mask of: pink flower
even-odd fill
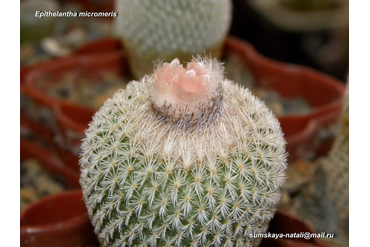
[[[157,95],[157,105],[160,106],[164,104],[165,101],[168,106],[170,104],[178,109],[188,108],[190,111],[195,110],[194,107],[200,103],[210,99],[209,95],[214,93],[212,91],[211,78],[207,70],[201,62],[198,63],[193,61],[187,65],[187,69],[180,64],[178,59],[174,59],[170,64],[166,63],[160,68],[155,71],[154,76],[154,90]]]

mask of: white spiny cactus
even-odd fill
[[[261,240],[250,238],[249,234],[265,232],[280,200],[280,189],[283,182],[286,163],[285,142],[278,122],[269,109],[247,90],[223,78],[223,66],[210,58],[196,58],[184,68],[177,59],[158,66],[153,74],[129,83],[126,89],[118,91],[95,115],[87,131],[82,145],[81,166],[81,184],[89,215],[102,246],[257,246]]]
[[[115,32],[121,38],[128,53],[131,70],[134,76],[139,79],[143,76],[152,72],[153,62],[160,60],[170,61],[177,57],[182,61],[187,61],[195,54],[204,52],[216,57],[220,56],[223,43],[230,26],[231,20],[231,0],[122,0],[116,0],[116,9],[119,17],[115,19]]]

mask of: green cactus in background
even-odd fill
[[[81,164],[81,184],[89,215],[102,246],[257,246],[262,239],[250,238],[250,234],[264,233],[277,208],[280,198],[280,189],[283,183],[286,164],[285,142],[279,123],[270,110],[249,91],[224,78],[222,65],[214,59],[197,57],[184,68],[177,58],[170,63],[159,64],[153,74],[129,83],[126,89],[118,91],[113,98],[106,101],[101,109],[94,116],[82,145]]]
[[[160,60],[169,62],[177,57],[182,62],[190,60],[193,55],[200,53],[210,54],[217,59],[220,56],[223,43],[229,29],[231,21],[231,0],[122,0],[116,0],[116,9],[119,17],[115,19],[115,34],[121,38],[128,54],[129,62],[132,74],[138,79],[152,72],[153,62]]]
[[[344,108],[342,115],[339,122],[339,131],[331,149],[327,157],[324,158],[319,161],[322,168],[326,176],[326,194],[337,210],[339,220],[341,227],[347,228],[348,232],[349,208],[349,89],[347,84]]]

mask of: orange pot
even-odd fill
[[[75,190],[51,196],[42,199],[28,206],[21,212],[20,221],[20,240],[21,246],[40,247],[65,247],[88,246],[99,246],[97,239],[94,234],[93,228],[91,224],[83,201],[82,200],[82,194],[81,190]]]
[[[36,202],[30,205],[22,212],[20,217],[21,225],[20,235],[21,237],[21,246],[50,247],[48,246],[59,247],[94,246],[98,247],[99,245],[92,226],[89,220],[85,206],[82,200],[82,191],[76,190],[47,197]],[[270,223],[270,226],[267,232],[281,234],[306,232],[313,233],[315,232],[302,221],[289,214],[278,211]],[[295,238],[288,239],[284,238],[275,239],[273,238],[266,238],[262,240],[260,247],[324,247],[319,240],[313,238],[308,240]]]
[[[345,90],[344,83],[330,76],[304,66],[294,65],[275,61],[265,57],[258,53],[251,44],[233,37],[229,37],[226,41],[224,53],[230,53],[236,55],[240,64],[252,73],[254,80],[258,87],[272,90],[280,94],[284,98],[288,99],[302,97],[308,102],[312,109],[310,113],[301,115],[288,115],[278,116],[287,144],[287,149],[290,161],[300,158],[314,158],[321,148],[321,142],[333,141],[335,135],[330,135],[331,127],[336,124],[342,112]]]
[[[224,54],[231,54],[236,56],[241,66],[250,71],[258,87],[275,91],[285,98],[303,97],[311,106],[312,111],[306,114],[298,115],[288,115],[278,116],[287,142],[287,149],[290,161],[300,158],[309,159],[314,158],[318,155],[324,155],[329,148],[334,137],[333,130],[342,111],[344,95],[344,85],[341,81],[307,67],[287,64],[271,60],[259,54],[251,44],[233,37],[228,37],[224,46]],[[78,152],[71,152],[67,143],[71,143],[78,148],[80,141],[65,139],[69,136],[83,137],[83,130],[87,128],[87,124],[91,118],[94,111],[90,108],[66,103],[48,95],[36,86],[35,81],[42,76],[49,75],[54,79],[65,72],[78,69],[80,75],[98,76],[99,72],[109,70],[122,75],[129,73],[127,66],[127,60],[121,51],[120,41],[113,38],[105,38],[87,44],[79,49],[75,54],[67,58],[51,61],[29,69],[22,77],[21,88],[22,93],[41,109],[47,108],[51,113],[52,123],[48,125],[62,140],[61,152],[67,151],[66,155],[60,155],[68,161],[76,163],[78,156]]]
[[[88,123],[91,119],[95,109],[85,106],[75,104],[53,97],[37,86],[37,81],[46,76],[50,76],[50,83],[54,84],[61,83],[58,80],[62,74],[68,71],[77,71],[82,75],[87,75],[92,78],[100,78],[102,72],[112,71],[121,75],[127,73],[126,59],[122,53],[116,51],[97,55],[91,54],[73,56],[36,65],[30,68],[21,68],[21,93],[23,109],[21,111],[21,128],[26,131],[32,132],[60,154],[60,158],[71,167],[79,171],[78,160],[78,149]]]
[[[75,171],[66,165],[58,158],[54,155],[47,149],[32,141],[24,140],[21,139],[20,144],[20,156],[21,160],[29,159],[33,159],[38,161],[42,169],[53,174],[62,178],[63,182],[67,189],[73,189],[80,188],[79,179],[80,179],[80,175],[79,171]]]

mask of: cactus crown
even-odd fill
[[[206,62],[199,57],[188,64],[186,68],[181,65],[178,59],[174,59],[170,64],[166,63],[158,67],[154,74],[154,78],[153,87],[151,95],[151,99],[154,111],[163,122],[171,124],[177,128],[190,129],[202,129],[210,123],[216,120],[221,113],[222,95],[222,88],[221,83],[223,79],[223,67],[218,63],[210,59]]]
[[[89,214],[102,245],[111,246],[136,246],[140,245],[153,246],[233,246],[237,244],[255,246],[261,240],[249,238],[249,233],[261,233],[265,231],[276,209],[280,196],[279,191],[284,179],[284,171],[286,167],[285,142],[278,122],[269,109],[247,90],[223,78],[223,66],[214,60],[197,58],[190,62],[185,69],[177,60],[159,65],[152,75],[144,77],[140,82],[136,81],[130,82],[126,89],[118,91],[96,114],[91,122],[82,145],[81,166],[81,184]]]

